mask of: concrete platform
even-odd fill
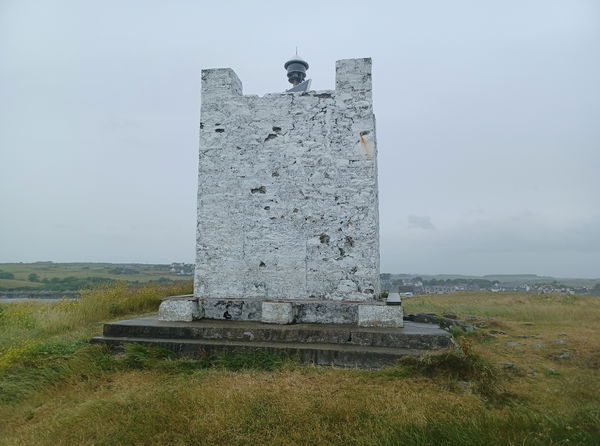
[[[198,358],[224,351],[243,349],[247,350],[264,349],[275,352],[284,352],[296,356],[303,362],[325,365],[374,368],[384,366],[403,356],[423,354],[428,351],[449,348],[452,344],[451,335],[435,325],[406,321],[404,328],[370,328],[338,324],[304,324],[276,325],[242,321],[201,320],[188,322],[161,321],[155,316],[104,324],[103,336],[92,338],[93,343],[105,343],[116,349],[122,348],[123,344],[133,342],[143,344],[163,346],[182,356]]]

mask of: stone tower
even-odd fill
[[[162,346],[182,356],[205,359],[227,352],[244,351],[252,356],[259,350],[281,353],[311,364],[378,368],[402,357],[452,347],[451,335],[434,325],[407,321],[404,327],[400,295],[393,292],[385,302],[380,300],[378,222],[377,152],[371,94],[371,59],[340,60],[336,65],[336,90],[311,92],[305,74],[309,64],[296,56],[286,67],[292,90],[260,97],[243,95],[241,82],[231,69],[215,69],[202,71],[202,105],[200,129],[197,253],[195,294],[164,297],[157,315],[104,324],[103,335],[91,340],[117,348],[129,343]]]
[[[402,307],[386,306],[380,299],[377,162],[376,131],[372,103],[371,58],[336,61],[336,90],[274,93],[263,96],[243,95],[241,81],[232,69],[208,69],[202,71],[202,104],[201,109],[196,270],[194,298],[198,303],[195,317],[285,323],[304,322],[357,324],[371,326],[402,327]]]

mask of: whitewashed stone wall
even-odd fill
[[[351,59],[336,61],[336,90],[269,94],[264,96],[242,95],[242,83],[231,69],[203,69],[198,202],[197,257],[195,280],[195,296],[200,298],[271,299],[301,299],[370,301],[380,294],[379,268],[377,154],[371,91],[371,59]]]

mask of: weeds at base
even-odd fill
[[[460,383],[468,383],[468,390],[480,395],[488,402],[494,404],[508,404],[515,396],[508,393],[502,388],[501,382],[502,374],[497,367],[473,351],[473,339],[462,336],[456,339],[456,349],[449,351],[416,357],[408,356],[400,359],[392,366],[379,372],[384,376],[402,378],[427,377],[435,380],[447,387],[458,390],[466,388]]]

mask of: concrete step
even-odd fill
[[[269,343],[326,344],[342,346],[384,347],[394,349],[427,350],[446,348],[452,344],[451,335],[436,325],[406,321],[404,328],[368,328],[352,325],[330,324],[303,324],[277,325],[254,322],[211,320],[204,319],[199,321],[185,322],[159,321],[156,316],[122,321],[105,324],[103,333],[106,338],[181,340],[223,341],[249,343]]]
[[[258,349],[276,353],[285,353],[297,358],[302,362],[326,366],[373,368],[379,368],[391,363],[404,356],[415,356],[424,354],[422,349],[411,349],[335,344],[282,342],[233,341],[229,340],[189,339],[129,337],[101,336],[92,339],[92,343],[104,343],[116,350],[122,349],[125,343],[136,343],[167,348],[178,355],[198,359],[221,352],[232,351],[241,351],[252,352]]]

